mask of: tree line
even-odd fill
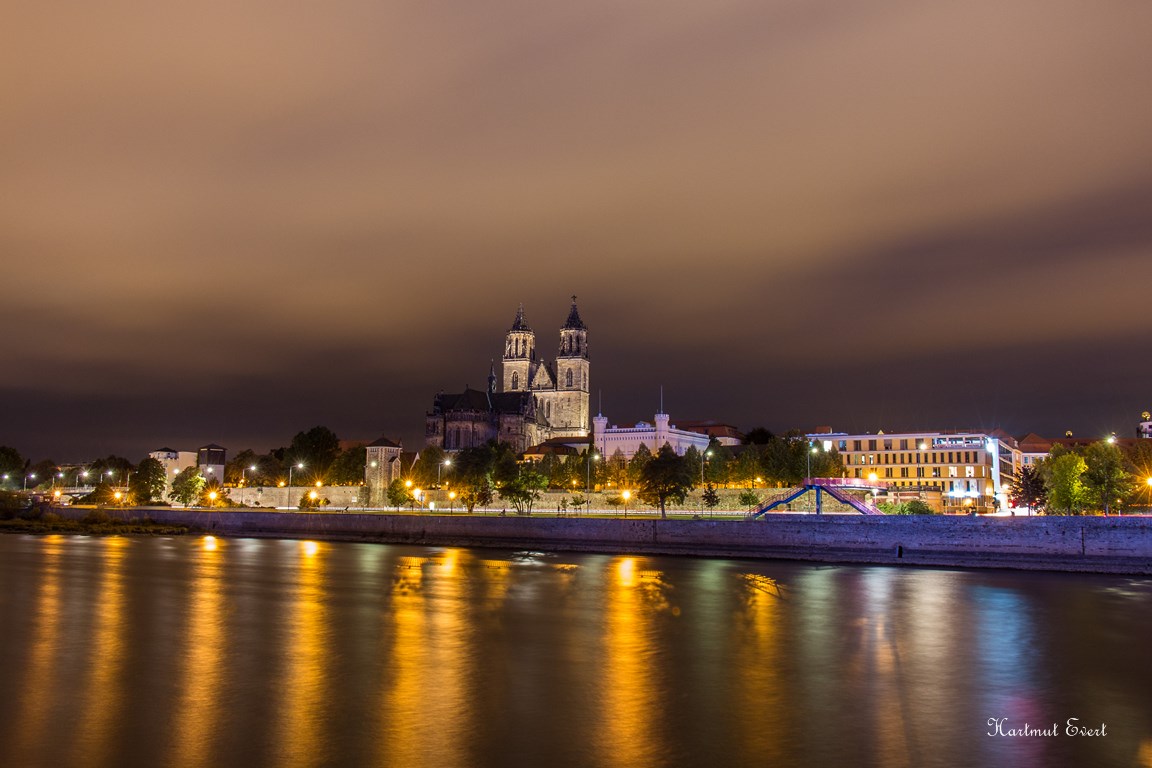
[[[1068,447],[1058,444],[1053,446],[1047,457],[1036,464],[1023,467],[1009,488],[1009,501],[1013,506],[1044,510],[1046,514],[1071,515],[1120,512],[1129,507],[1152,508],[1152,485],[1147,481],[1152,475],[1152,440],[1140,440],[1126,450],[1113,442],[1105,440],[1084,446]]]

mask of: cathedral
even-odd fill
[[[527,323],[522,304],[506,336],[499,387],[494,365],[490,371],[487,391],[468,389],[461,393],[436,395],[432,410],[426,415],[426,443],[452,451],[483,444],[492,439],[511,444],[518,453],[551,438],[586,438],[589,434],[589,363],[587,351],[587,329],[580,317],[574,295],[569,314],[559,333],[559,349],[552,362],[537,357],[535,333]]]

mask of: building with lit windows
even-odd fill
[[[954,512],[974,508],[978,511],[989,511],[998,505],[1005,507],[1008,487],[1021,464],[1021,453],[1015,439],[997,429],[993,432],[931,432],[856,434],[821,432],[809,434],[808,439],[820,450],[837,450],[842,458],[847,476],[881,482],[895,495],[906,495],[910,490],[940,495],[944,512]]]

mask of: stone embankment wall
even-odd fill
[[[361,507],[360,494],[361,486],[325,486],[320,488],[304,485],[294,485],[290,492],[287,487],[231,487],[227,489],[229,497],[236,504],[249,507],[278,508],[297,507],[302,496],[314,489],[329,501],[329,508],[357,509]],[[593,509],[608,510],[616,508],[608,500],[617,497],[618,493],[598,492],[587,494],[577,491],[569,493],[551,491],[542,494],[534,507],[544,513],[561,508],[571,511],[573,498],[578,495],[587,498]],[[716,514],[748,511],[751,507],[740,504],[739,497],[745,489],[718,489],[719,503],[713,510],[706,509],[701,502],[699,489],[689,495],[680,509],[707,516],[710,512]],[[446,490],[442,492],[430,491],[424,502],[434,501],[437,509],[447,509],[451,503],[460,510],[459,503],[449,501]],[[769,497],[775,498],[789,490],[780,488],[757,488],[754,492],[761,501]],[[633,497],[628,504],[629,511],[651,512],[655,508]],[[795,510],[809,509],[815,502],[810,496],[799,499],[792,505]],[[833,510],[850,511],[827,496],[824,502]],[[502,505],[498,497],[492,506],[499,511]],[[378,511],[392,511],[391,506]]]
[[[191,525],[208,532],[234,536],[267,536],[450,546],[479,546],[644,554],[673,554],[868,563],[1152,574],[1152,517],[1059,517],[999,518],[900,516],[896,517],[773,515],[758,521],[737,521],[528,517],[472,517],[465,515],[398,515],[363,513],[304,513],[240,511],[207,511],[154,508],[107,511],[110,515],[127,518],[147,516],[159,522]],[[87,510],[62,508],[63,515],[81,518]]]

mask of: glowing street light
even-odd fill
[[[599,461],[600,456],[593,449],[589,449],[587,460],[586,492],[591,492],[590,473],[591,461]]]
[[[630,490],[622,490],[622,496],[624,503],[624,517],[626,517],[627,513],[628,502],[631,496]]]
[[[286,507],[291,508],[292,483],[292,476],[294,469],[301,469],[305,466],[302,461],[289,467],[289,474]]]
[[[24,481],[24,485],[23,489],[26,493],[27,489],[27,480],[31,479],[35,480],[37,476],[35,473],[30,473],[32,474],[25,475]]]
[[[246,472],[251,471],[255,472],[257,468],[256,464],[250,466],[242,468],[242,475],[241,486],[246,486]]]

